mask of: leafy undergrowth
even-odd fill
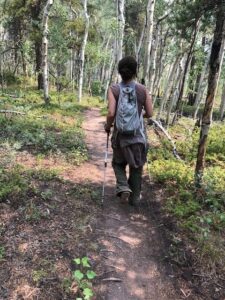
[[[1,110],[18,111],[25,114],[11,114],[9,113],[0,115],[0,127],[1,125],[0,141],[1,145],[7,144],[18,153],[26,151],[36,157],[48,157],[50,156],[62,159],[71,163],[79,164],[87,158],[87,153],[84,138],[83,131],[81,127],[82,121],[82,117],[81,113],[86,107],[67,101],[67,97],[63,103],[59,104],[52,102],[52,104],[48,106],[42,104],[43,101],[38,92],[28,92],[24,98],[18,98],[2,97],[0,105]]]
[[[0,232],[0,280],[1,284],[0,299],[30,299],[28,295],[32,294],[32,298],[45,299],[76,299],[76,297],[83,297],[83,293],[92,293],[90,287],[86,287],[85,292],[78,284],[73,275],[77,265],[73,262],[75,258],[88,256],[91,264],[94,260],[93,256],[98,246],[96,241],[91,235],[92,228],[95,224],[96,216],[98,212],[98,187],[91,185],[87,182],[80,185],[61,179],[54,170],[42,170],[26,169],[21,166],[15,165],[8,169],[0,168],[0,211],[1,215]]]
[[[162,206],[165,215],[170,216],[176,225],[172,230],[172,237],[171,246],[169,252],[176,263],[181,266],[187,265],[191,266],[205,285],[205,288],[209,287],[211,281],[216,281],[213,287],[216,299],[221,299],[224,292],[223,286],[225,278],[221,276],[225,271],[225,191],[225,127],[220,123],[214,124],[210,131],[206,159],[206,166],[204,178],[204,183],[200,190],[195,188],[194,181],[194,172],[199,134],[199,129],[194,129],[194,123],[189,119],[182,118],[176,126],[170,128],[169,132],[176,142],[178,153],[182,158],[182,162],[174,158],[170,144],[161,136],[160,140],[156,137],[152,131],[150,135],[152,143],[148,156],[150,174],[155,183],[159,183],[163,192],[161,193],[164,203]],[[185,260],[185,250],[188,253]]]
[[[91,285],[81,286],[73,274],[77,268],[74,259],[81,257],[88,257],[91,266],[90,270],[95,271],[94,261],[93,257],[97,247],[97,241],[92,236],[92,228],[95,224],[98,211],[99,187],[88,182],[78,183],[80,174],[76,174],[76,166],[84,162],[87,158],[87,153],[82,126],[83,117],[82,113],[88,105],[101,106],[98,98],[85,98],[82,104],[78,104],[72,93],[62,93],[59,100],[56,93],[51,95],[51,103],[48,107],[44,105],[40,92],[30,89],[19,91],[8,90],[7,95],[0,96],[0,110],[15,111],[25,114],[0,113],[0,216],[0,299],[73,299],[80,298],[93,299]],[[71,176],[60,176],[73,172],[73,179],[67,180]],[[93,276],[89,271],[88,277]]]
[[[82,104],[78,104],[76,98],[73,93],[66,92],[61,94],[59,99],[57,93],[53,92],[51,96],[51,104],[47,106],[43,104],[43,100],[40,92],[30,89],[20,91],[9,90],[7,94],[3,94],[0,98],[0,109],[3,110],[19,112],[21,114],[7,113],[0,113],[0,124],[1,128],[0,137],[0,142],[4,147],[8,147],[17,152],[20,157],[29,154],[36,159],[55,159],[72,164],[79,164],[87,159],[87,153],[86,146],[84,142],[84,135],[81,127],[82,123],[82,112],[89,106],[103,106],[99,99],[100,98],[84,97]]]

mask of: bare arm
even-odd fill
[[[116,112],[116,101],[111,89],[112,88],[109,88],[108,93],[108,112],[106,120],[105,129],[107,131],[109,131],[114,121],[115,116]]]
[[[145,112],[144,117],[149,118],[151,118],[153,116],[153,112],[152,99],[150,95],[149,94],[148,90],[146,88],[146,100],[144,106]]]

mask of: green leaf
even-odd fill
[[[84,278],[84,274],[79,270],[77,270],[73,273],[73,277],[77,280],[79,281],[82,280]]]
[[[221,214],[220,216],[220,220],[223,221],[225,220],[225,214]]]
[[[81,259],[79,258],[77,258],[73,260],[77,265],[80,265],[81,263]]]
[[[76,300],[84,300],[81,298],[76,298]]]
[[[84,298],[86,300],[92,299],[91,298],[93,295],[93,291],[91,289],[87,288],[86,288],[83,290]]]
[[[83,267],[90,267],[89,261],[88,257],[83,257],[82,259],[82,263]]]
[[[206,220],[207,224],[211,224],[212,223],[212,219],[210,217],[206,217]]]
[[[88,279],[94,279],[96,277],[96,273],[94,271],[88,270],[86,274]]]

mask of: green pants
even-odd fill
[[[133,168],[135,167],[129,167],[129,176],[127,179],[126,170],[127,163],[117,163],[113,158],[112,165],[115,173],[116,179],[116,194],[119,196],[121,192],[127,191],[131,192],[130,200],[135,202],[139,200],[141,191],[142,177],[143,167]]]

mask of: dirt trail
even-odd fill
[[[176,291],[172,282],[173,275],[168,268],[162,264],[166,254],[166,249],[160,234],[160,224],[153,220],[150,216],[150,211],[149,206],[145,204],[150,202],[152,195],[150,189],[150,184],[145,183],[141,208],[136,209],[127,205],[121,205],[114,194],[115,181],[113,171],[111,165],[111,149],[110,151],[107,173],[107,181],[105,201],[102,216],[97,224],[96,233],[96,237],[100,244],[99,258],[103,274],[101,279],[98,284],[98,294],[97,299],[112,300],[157,300],[182,299],[180,291]],[[96,183],[102,182],[103,174],[103,164],[106,139],[106,135],[103,130],[103,126],[104,118],[100,116],[99,110],[93,109],[86,112],[84,127],[86,134],[86,139],[90,156],[89,162],[83,166],[84,170],[81,174],[86,174],[86,178]],[[122,281],[116,282],[111,279],[116,278]],[[103,281],[108,278],[110,281]]]

